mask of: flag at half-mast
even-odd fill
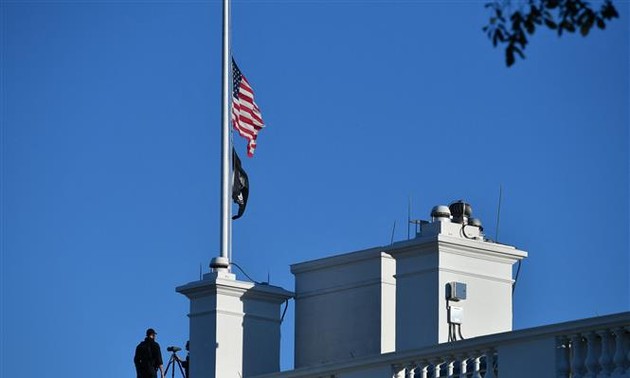
[[[247,174],[242,167],[241,162],[234,148],[232,148],[233,177],[232,184],[232,196],[233,202],[239,206],[237,215],[232,216],[232,220],[236,220],[242,216],[245,210],[247,204],[249,193],[249,182]]]
[[[253,156],[256,146],[256,140],[259,132],[264,126],[260,111],[254,100],[254,95],[253,90],[245,77],[241,72],[232,58],[232,76],[233,80],[232,95],[232,120],[233,128],[243,137],[248,140],[247,153],[249,157]]]

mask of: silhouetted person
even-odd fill
[[[146,332],[146,337],[144,341],[140,342],[136,348],[134,358],[134,362],[137,374],[137,378],[157,378],[157,371],[159,368],[161,377],[164,378],[163,363],[159,344],[155,340],[157,334],[155,330],[150,327]]]
[[[185,378],[190,378],[189,373],[189,364],[190,360],[189,353],[189,341],[187,341],[185,345],[185,348],[187,352],[187,356],[186,356],[185,360],[183,360],[178,356],[176,354],[177,359],[180,361],[185,373]]]

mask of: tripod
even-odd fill
[[[172,353],[165,370],[164,375],[166,377],[168,373],[169,369],[172,365],[172,372],[171,377],[174,378],[175,376],[175,365],[177,365],[178,366],[183,378],[187,378],[185,373],[180,360],[176,354],[176,351],[173,350],[171,353]]]

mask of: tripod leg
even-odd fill
[[[177,360],[177,364],[181,373],[183,378],[187,378],[187,377],[182,366],[181,361]],[[175,370],[173,367],[173,371]]]
[[[171,357],[168,362],[167,366],[164,372],[164,376],[166,376],[168,372],[168,370],[173,363],[173,357]],[[174,367],[173,370],[174,372]]]

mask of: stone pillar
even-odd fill
[[[395,244],[386,250],[396,260],[396,351],[416,349],[447,342],[449,338],[448,306],[457,307],[463,318],[453,333],[456,338],[469,338],[512,330],[512,266],[528,254],[511,246],[491,242],[484,239],[476,227],[447,222],[435,222],[423,225],[422,233],[414,240]],[[459,301],[446,301],[446,287],[453,282],[466,284],[467,298]]]
[[[293,294],[279,287],[240,281],[236,280],[232,273],[207,273],[203,279],[180,286],[176,290],[190,299],[190,373],[192,377],[205,378],[238,378],[280,371],[280,329],[281,307],[284,302],[293,297]]]

